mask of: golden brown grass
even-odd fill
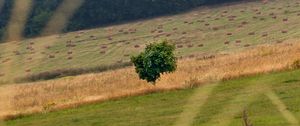
[[[20,85],[15,84],[3,86],[0,89],[1,107],[0,115],[4,118],[11,118],[15,115],[27,113],[41,112],[72,107],[83,104],[101,101],[123,97],[144,94],[153,92],[187,88],[197,86],[201,84],[208,83],[215,81],[231,79],[239,77],[271,72],[291,69],[290,66],[297,60],[299,60],[300,50],[300,44],[296,43],[287,43],[268,45],[263,45],[251,48],[247,50],[234,52],[229,54],[219,54],[215,56],[215,58],[204,59],[199,55],[198,57],[191,59],[183,59],[178,62],[178,70],[171,74],[167,74],[162,76],[155,86],[148,84],[144,81],[140,80],[135,72],[133,67],[96,74],[90,74],[73,77],[69,77],[56,80],[24,84]],[[14,93],[9,92],[14,91]]]

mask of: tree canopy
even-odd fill
[[[176,63],[176,58],[174,53],[175,47],[174,45],[167,43],[169,42],[165,40],[160,43],[153,43],[147,46],[144,52],[143,52],[137,56],[132,56],[131,60],[135,66],[136,71],[139,75],[140,78],[153,83],[155,84],[156,80],[160,78],[161,74],[173,72],[175,71],[177,66]]]

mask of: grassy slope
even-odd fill
[[[299,38],[300,34],[299,30],[300,24],[298,23],[300,16],[296,16],[300,13],[299,4],[296,4],[297,0],[291,0],[285,1],[281,0],[279,1],[274,1],[264,5],[259,2],[252,2],[226,6],[203,8],[183,14],[142,21],[121,25],[85,31],[81,33],[77,32],[54,36],[25,40],[21,42],[4,44],[0,44],[0,75],[4,73],[4,76],[0,76],[1,81],[9,80],[21,76],[32,73],[36,73],[63,68],[91,67],[94,66],[111,64],[119,62],[124,62],[129,60],[129,55],[133,55],[142,50],[146,43],[165,38],[175,40],[177,46],[184,46],[176,51],[178,56],[188,56],[194,54],[199,54],[214,53],[222,51],[230,51],[238,49],[243,49],[245,45],[249,44],[251,46],[263,43],[273,43],[279,41]],[[66,48],[66,41],[71,41],[76,47]],[[131,30],[136,29],[136,32],[131,34],[125,34],[123,33]],[[228,16],[237,16],[232,22],[228,20]],[[244,21],[249,22],[241,28],[237,28]],[[274,13],[277,19],[273,19],[270,13]],[[13,51],[18,51],[21,55],[15,55]],[[289,33],[281,33],[281,30],[287,30]],[[285,18],[289,18],[287,22],[281,21]],[[242,40],[240,44],[234,42],[237,40]],[[230,32],[234,34],[231,36],[225,35]],[[247,35],[251,32],[255,32],[255,35]],[[230,41],[229,45],[224,44],[225,41]],[[54,55],[56,58],[49,58],[49,55]],[[213,27],[218,27],[218,30],[213,30]],[[25,49],[30,46],[33,50]],[[66,54],[69,50],[73,54]],[[191,24],[186,24],[185,21],[193,23]],[[265,37],[262,37],[263,34],[269,34]],[[72,57],[72,60],[68,60],[67,57]],[[168,38],[166,34],[172,34]],[[7,62],[2,62],[8,59],[11,59]],[[158,33],[159,29],[164,32]],[[109,36],[113,39],[108,41]],[[141,47],[135,48],[136,44]],[[105,51],[104,55],[99,52]],[[157,32],[151,33],[154,29]],[[253,19],[254,15],[258,19]],[[209,22],[209,26],[204,25]],[[187,32],[187,34],[182,34],[182,32]],[[156,35],[161,35],[155,39]],[[204,47],[199,47],[202,43]],[[50,45],[49,49],[45,48]],[[202,20],[205,22],[197,22]],[[161,25],[161,29],[157,28]],[[179,30],[172,30],[176,28]],[[105,46],[108,48],[101,48]],[[261,14],[256,13],[261,12]],[[118,31],[123,30],[123,32]]]
[[[229,81],[221,82],[215,87],[205,103],[199,110],[198,113],[193,122],[194,125],[208,126],[213,125],[222,125],[222,123],[226,122],[231,126],[242,126],[241,111],[245,109],[249,112],[249,117],[252,123],[256,126],[278,126],[289,125],[288,121],[284,117],[264,92],[268,92],[266,87],[270,87],[272,90],[286,106],[287,110],[291,112],[300,121],[300,110],[299,106],[300,102],[299,98],[300,86],[300,70],[295,71],[284,72],[245,78]],[[54,124],[57,126],[70,126],[75,125],[86,126],[90,125],[97,126],[104,126],[108,125],[115,126],[151,126],[155,125],[170,126],[177,120],[184,107],[183,106],[187,103],[187,99],[195,93],[198,89],[185,89],[187,90],[174,91],[161,93],[157,93],[143,96],[131,97],[119,100],[112,101],[80,107],[75,109],[71,109],[43,114],[39,114],[25,117],[19,119],[7,121],[6,124],[9,126],[50,126]],[[254,97],[250,98],[252,94]],[[239,106],[245,106],[240,108]]]

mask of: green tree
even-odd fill
[[[131,57],[131,60],[133,64],[134,64],[136,68],[135,69],[141,79],[145,80],[154,84],[155,84],[156,80],[160,78],[161,74],[173,72],[175,71],[177,66],[176,63],[176,58],[174,54],[175,46],[171,44],[169,44],[167,40],[165,40],[159,43],[153,43],[147,46],[144,52],[141,53],[137,56],[135,56]]]

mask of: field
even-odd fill
[[[244,110],[248,112],[247,117],[254,126],[298,126],[300,118],[299,100],[300,84],[299,79],[300,70],[286,72],[274,73],[266,75],[243,78],[224,82],[218,82],[208,85],[203,85],[198,88],[158,93],[109,101],[103,103],[84,106],[75,109],[71,109],[43,114],[39,114],[23,117],[18,119],[5,122],[8,126],[50,126],[54,124],[58,126],[74,126],[72,125],[88,126],[92,125],[99,126],[104,126],[108,125],[115,126],[154,126],[172,126],[176,125],[185,126],[189,124],[205,126],[228,126],[243,126],[242,114]],[[181,117],[182,114],[186,116]]]
[[[78,125],[83,126],[95,125],[130,126],[146,125],[177,126],[190,126],[194,125],[209,126],[213,125],[222,126],[241,126],[246,120],[256,126],[299,126],[300,114],[299,101],[300,83],[300,45],[299,41],[300,37],[300,0],[271,0],[266,3],[259,1],[252,1],[203,7],[180,14],[154,18],[94,29],[9,42],[0,44],[0,120],[0,126],[50,126],[54,124],[58,126]],[[178,68],[174,73],[164,74],[154,86],[138,78],[133,66],[124,67],[95,73],[88,73],[76,76],[70,76],[35,82],[15,83],[18,78],[43,72],[52,72],[59,69],[71,69],[77,70],[112,65],[121,65],[127,63],[132,55],[137,55],[147,44],[167,38],[176,46],[176,55],[178,59]],[[63,26],[64,22],[58,26]]]
[[[67,77],[55,80],[21,84],[13,84],[0,87],[0,106],[0,118],[9,119],[28,114],[51,111],[74,107],[90,103],[106,101],[107,100],[131,96],[142,95],[155,92],[168,91],[173,90],[190,88],[218,81],[234,79],[236,78],[255,75],[264,74],[276,71],[282,71],[293,70],[299,68],[300,45],[295,42],[285,42],[280,44],[276,44],[259,46],[254,48],[225,55],[217,55],[216,57],[204,59],[201,57],[190,59],[186,59],[178,61],[178,67],[177,71],[171,74],[163,75],[161,79],[157,81],[156,86],[151,85],[144,81],[140,80],[135,72],[133,67],[126,68],[94,74],[90,74],[72,77]]]
[[[173,15],[113,26],[70,33],[56,35],[19,41],[10,42],[0,45],[0,66],[1,70],[0,75],[1,83],[13,83],[15,79],[23,76],[60,69],[73,68],[86,68],[114,64],[121,64],[129,61],[129,57],[136,54],[142,50],[145,46],[148,43],[163,39],[168,39],[173,41],[177,48],[176,54],[179,58],[184,57],[192,57],[200,55],[214,55],[220,53],[225,53],[252,47],[259,44],[272,43],[279,43],[288,40],[298,39],[300,35],[299,29],[300,10],[299,8],[300,4],[298,0],[290,0],[286,1],[280,0],[271,1],[266,4],[259,2],[236,3],[227,5],[222,5],[207,7],[202,7],[198,9],[178,15]]]

